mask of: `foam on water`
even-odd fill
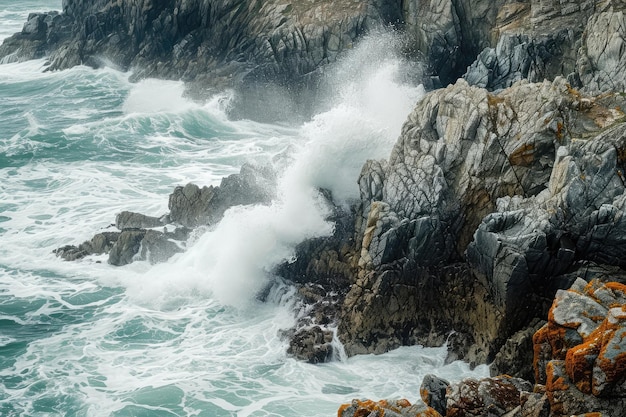
[[[267,304],[255,301],[256,292],[268,283],[273,265],[291,257],[296,243],[308,237],[329,234],[334,226],[325,220],[329,210],[317,187],[330,188],[335,198],[347,201],[357,195],[356,179],[365,159],[387,157],[400,131],[402,122],[421,91],[402,82],[404,65],[385,49],[383,56],[375,59],[376,42],[368,43],[338,69],[337,93],[325,110],[301,127],[228,120],[225,111],[231,97],[225,93],[202,105],[185,100],[179,83],[150,80],[132,85],[127,75],[110,69],[95,70],[79,67],[63,72],[41,73],[43,61],[0,66],[0,264],[0,415],[15,416],[322,416],[335,415],[338,405],[355,397],[416,399],[423,374],[434,373],[453,381],[467,375],[486,375],[486,367],[472,371],[463,363],[444,365],[445,349],[404,348],[379,356],[360,356],[314,367],[285,356],[286,343],[278,334],[293,325],[293,288],[275,286]],[[222,176],[235,173],[245,161],[276,162],[279,172],[278,197],[270,206],[234,207],[216,227],[200,236],[192,248],[166,264],[151,266],[141,262],[120,268],[111,267],[98,256],[75,262],[62,262],[50,252],[56,247],[78,243],[109,227],[117,211],[130,210],[157,216],[167,212],[167,197],[174,187],[192,181],[202,185],[216,185]],[[346,75],[355,68],[361,69],[357,76]]]

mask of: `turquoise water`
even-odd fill
[[[390,48],[380,39],[357,50],[338,67],[336,104],[303,125],[271,124],[229,120],[226,114],[233,93],[225,92],[202,104],[185,99],[182,83],[153,80],[130,83],[127,75],[110,69],[94,70],[82,67],[60,72],[43,72],[44,60],[0,65],[0,416],[335,416],[338,405],[357,397],[418,399],[420,379],[428,372],[452,379],[486,373],[484,367],[471,372],[462,362],[444,366],[445,349],[404,348],[379,356],[361,356],[316,366],[295,361],[285,355],[286,343],[278,334],[296,322],[292,288],[276,285],[268,303],[257,302],[254,294],[271,280],[271,266],[293,255],[293,246],[305,238],[331,232],[315,187],[330,187],[338,197],[346,200],[357,195],[356,179],[365,158],[386,158],[413,103],[419,98],[422,90],[396,82],[403,63],[385,54],[375,66],[371,57]],[[218,184],[222,176],[235,173],[245,161],[274,163],[281,173],[277,200],[269,206],[232,209],[217,227],[197,236],[189,251],[155,267],[141,262],[119,268],[109,266],[103,257],[93,257],[72,263],[57,260],[51,250],[62,245],[78,243],[109,227],[118,212],[126,209],[156,216],[167,212],[167,199],[174,187],[192,181],[200,185]],[[0,3],[0,39],[20,29],[29,11],[60,9],[60,1],[10,1]]]

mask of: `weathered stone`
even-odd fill
[[[541,320],[537,320],[528,327],[517,332],[510,337],[495,356],[494,360],[490,365],[490,372],[491,376],[496,376],[504,374],[530,381],[534,381],[534,375],[533,360],[534,356],[533,345],[533,336],[538,329],[546,323]]]
[[[572,415],[593,412],[604,412],[610,415],[622,415],[626,410],[626,390],[624,384],[626,377],[626,366],[624,341],[626,318],[626,286],[614,282],[603,284],[597,281],[588,282],[578,279],[568,291],[559,291],[550,311],[548,323],[537,332],[534,337],[535,360],[534,365],[538,381],[546,384],[546,391],[552,415]]]
[[[205,96],[214,89],[237,88],[244,92],[271,90],[277,85],[290,84],[306,85],[321,67],[336,60],[341,52],[352,47],[367,29],[401,20],[399,5],[377,0],[366,1],[352,0],[337,2],[316,1],[295,3],[283,0],[273,0],[261,2],[246,0],[178,0],[167,2],[156,0],[68,0],[63,3],[62,23],[43,28],[40,17],[29,19],[23,32],[8,39],[0,50],[0,58],[15,52],[26,59],[39,58],[48,53],[51,69],[64,69],[81,64],[95,66],[113,65],[123,70],[135,68],[133,79],[152,77],[186,80],[193,83],[192,94]],[[294,100],[299,92],[289,93],[289,89],[281,89],[285,97]],[[265,106],[256,116],[272,113],[272,106]],[[265,88],[257,88],[257,83],[263,84]]]
[[[550,405],[546,394],[538,393],[522,392],[520,397],[521,405],[520,409],[521,417],[550,417]]]
[[[447,393],[447,417],[492,416],[503,416],[521,407],[520,393],[524,391],[532,391],[532,386],[529,382],[519,379],[507,377],[495,377],[478,380],[469,378],[449,386]]]
[[[446,415],[447,401],[446,397],[447,389],[450,384],[447,380],[429,374],[424,377],[420,390],[421,399],[425,402],[424,403],[432,408],[442,415]]]
[[[301,360],[304,360],[310,363],[322,363],[327,362],[331,359],[333,351],[332,344],[333,335],[332,331],[327,330],[323,330],[318,326],[312,326],[314,327],[299,329],[290,340],[289,347],[287,353]]]
[[[140,213],[136,213],[127,211],[123,211],[123,212],[116,214],[115,225],[119,230],[129,229],[144,228],[153,228],[166,225],[162,217],[160,218],[148,216]]]
[[[405,399],[397,400],[383,400],[376,402],[369,400],[359,400],[355,399],[349,404],[341,405],[338,411],[338,417],[360,417],[364,416],[373,417],[442,417],[437,411],[420,402],[411,405],[409,401]]]
[[[69,245],[59,248],[53,251],[57,256],[67,261],[72,261],[80,259],[90,255],[98,255],[108,253],[114,245],[120,234],[119,232],[103,232],[97,234],[90,240],[84,242],[77,246]]]
[[[585,88],[588,92],[598,93],[610,91],[624,91],[626,87],[626,18],[623,10],[610,10],[593,15],[588,22],[585,30],[577,64],[577,74]]]
[[[222,179],[220,186],[200,187],[194,184],[190,183],[183,187],[178,186],[170,196],[168,206],[170,210],[169,221],[191,228],[203,225],[209,225],[214,224],[220,220],[228,208],[238,205],[261,204],[269,203],[274,193],[275,183],[275,175],[272,169],[268,167],[258,167],[248,164],[243,164],[239,174],[233,174]]]
[[[127,265],[133,262],[133,258],[139,251],[141,246],[141,242],[146,233],[146,230],[126,230],[121,232],[116,242],[111,249],[109,255],[109,264],[117,266]]]

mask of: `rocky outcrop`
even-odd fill
[[[427,375],[422,382],[420,392],[423,402],[432,408],[431,415],[444,415],[450,417],[484,416],[511,417],[619,416],[626,415],[626,345],[626,286],[615,282],[603,283],[597,281],[587,282],[578,278],[569,290],[559,290],[550,309],[547,322],[533,336],[534,359],[532,363],[536,374],[536,385],[523,379],[503,375],[480,379],[468,378],[451,384],[435,376]],[[357,415],[355,410],[364,410],[361,415],[383,415],[381,404],[394,403],[355,400],[351,403],[341,406],[337,415]],[[351,414],[342,414],[349,410]]]
[[[276,178],[273,169],[268,166],[256,166],[249,164],[244,164],[241,168],[239,173],[223,178],[219,186],[205,186],[201,188],[192,183],[175,188],[174,192],[170,195],[168,207],[170,211],[168,221],[190,228],[215,224],[221,219],[228,208],[239,205],[262,204],[268,204],[274,195]]]
[[[360,36],[371,27],[400,20],[398,2],[353,0],[337,2],[315,1],[306,2],[245,0],[178,0],[165,2],[158,0],[65,0],[61,16],[51,13],[31,16],[23,31],[8,39],[0,50],[0,58],[13,53],[13,59],[29,59],[48,55],[51,69],[62,69],[81,64],[94,66],[113,65],[124,70],[133,69],[136,77],[155,77],[190,81],[204,89],[252,86],[255,82],[283,84],[303,83],[316,70],[333,61],[341,51],[351,48]]]
[[[162,227],[162,231],[143,228],[139,228],[142,222],[135,223],[129,222],[131,218],[146,220],[147,219],[159,220],[133,212],[124,212],[119,214],[116,221],[119,232],[104,232],[96,234],[93,238],[78,245],[68,245],[58,248],[54,252],[57,256],[67,261],[75,261],[91,255],[99,255],[108,254],[108,263],[117,266],[127,265],[135,261],[147,261],[153,264],[166,261],[175,254],[184,251],[187,238],[190,230],[185,228],[175,228],[171,232]],[[146,227],[157,227],[155,226],[142,226]]]
[[[447,339],[454,358],[476,363],[493,360],[510,336],[546,314],[557,289],[569,287],[579,272],[590,279],[602,274],[602,268],[622,266],[625,252],[623,216],[624,182],[622,178],[626,133],[621,95],[583,96],[560,77],[552,83],[521,83],[496,95],[461,82],[430,94],[419,103],[407,121],[389,160],[367,162],[360,177],[361,204],[357,211],[353,244],[344,260],[352,274],[346,278],[350,285],[338,319],[338,334],[348,354],[379,353],[407,344],[442,345]],[[515,347],[529,343],[529,330],[508,342],[500,357],[514,356]],[[515,375],[528,377],[528,363],[521,360]]]
[[[42,58],[51,54],[57,44],[60,40],[71,36],[72,19],[68,16],[55,11],[44,13],[31,13],[23,27],[22,31],[4,40],[0,47],[0,63],[6,63],[24,60]]]
[[[548,322],[534,335],[535,369],[537,383],[544,384],[552,415],[563,415],[580,414],[593,411],[613,416],[626,414],[626,393],[624,384],[626,380],[626,348],[624,344],[626,327],[626,286],[614,282],[605,284],[595,281],[589,283],[578,279],[569,290],[558,292],[550,311]]]
[[[407,399],[395,400],[383,400],[376,402],[369,400],[359,400],[355,399],[349,404],[345,404],[340,407],[338,413],[338,417],[358,417],[362,416],[381,417],[385,416],[390,417],[441,417],[440,413],[420,402],[412,405]]]
[[[626,52],[624,47],[624,2],[617,0],[569,0],[475,1],[470,4],[456,0],[401,1],[395,0],[360,0],[293,2],[282,0],[178,0],[167,2],[152,0],[68,0],[63,3],[63,12],[32,14],[21,32],[6,40],[0,48],[0,59],[15,60],[49,56],[51,69],[61,69],[83,64],[94,66],[111,65],[124,69],[133,69],[135,78],[150,77],[181,79],[195,84],[190,90],[195,96],[229,87],[245,90],[248,100],[238,103],[258,117],[268,113],[293,114],[294,106],[301,104],[303,88],[311,95],[323,67],[357,42],[363,34],[376,27],[392,25],[407,35],[405,52],[425,64],[428,73],[444,86],[463,76],[470,84],[493,90],[503,89],[522,79],[539,82],[565,75],[571,84],[593,94],[624,89],[625,84]],[[252,101],[266,101],[271,96],[281,109],[258,108]],[[269,84],[288,86],[285,90],[270,89]]]
[[[124,211],[116,215],[115,226],[119,231],[98,233],[90,240],[78,245],[67,245],[53,251],[56,255],[67,261],[78,260],[90,255],[108,254],[108,263],[117,266],[127,265],[135,261],[147,261],[154,264],[166,261],[172,256],[185,250],[186,242],[193,228],[212,225],[219,221],[228,209],[236,205],[266,204],[270,202],[275,189],[275,174],[271,168],[244,164],[239,173],[223,178],[220,185],[201,188],[192,183],[177,187],[169,197],[169,213],[158,217],[128,211]]]

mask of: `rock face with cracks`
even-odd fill
[[[533,318],[544,316],[557,288],[568,288],[578,271],[594,264],[622,267],[625,252],[623,159],[626,137],[621,95],[586,96],[571,87],[563,77],[550,83],[520,83],[495,95],[462,81],[427,95],[411,113],[388,161],[368,161],[360,175],[361,203],[355,235],[358,270],[341,312],[339,335],[349,354],[384,351],[405,343],[440,344],[453,329],[466,347],[461,356],[476,364],[491,360],[509,336],[528,325]]]

